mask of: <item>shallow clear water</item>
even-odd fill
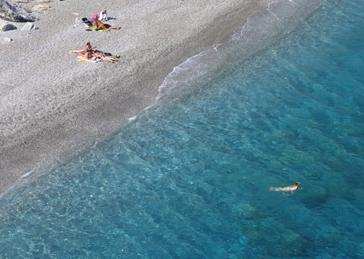
[[[146,112],[110,140],[97,146],[77,159],[0,200],[0,258],[147,258],[288,258],[299,257],[322,258],[364,258],[364,82],[362,70],[364,63],[364,1],[352,0],[328,5],[279,44],[245,63],[229,69],[206,87],[201,87],[192,94],[168,101]],[[294,194],[271,193],[268,187],[289,185],[296,181],[302,182],[303,188]]]

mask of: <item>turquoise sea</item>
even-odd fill
[[[213,79],[172,97],[163,99],[140,115],[109,140],[99,144],[75,159],[32,182],[25,185],[0,199],[0,258],[364,258],[364,28],[364,0],[327,1],[315,14],[273,46],[244,61],[229,65]],[[302,182],[302,189],[292,194],[270,192],[269,187],[290,185],[297,181]]]

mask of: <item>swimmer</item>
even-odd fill
[[[291,186],[281,187],[270,187],[270,191],[283,192],[293,192],[297,190],[298,190],[301,185],[301,183],[300,182],[296,182],[295,184]]]

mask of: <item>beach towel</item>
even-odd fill
[[[89,62],[96,63],[101,62],[101,59],[94,59],[96,58],[89,59],[85,58],[87,57],[82,56],[78,56],[78,60],[81,62]]]
[[[86,53],[86,51],[84,50],[74,50],[69,52],[75,54],[80,55],[85,55]]]
[[[99,30],[95,28],[90,29],[89,27],[88,29],[85,30],[88,31],[101,32],[107,32],[107,30],[99,29]]]

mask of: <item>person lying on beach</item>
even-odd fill
[[[283,192],[293,192],[297,190],[298,190],[301,185],[301,183],[300,182],[296,182],[295,184],[291,186],[281,187],[270,187],[270,191]]]
[[[91,20],[86,17],[84,17],[80,20],[88,27],[88,30],[99,31],[109,31],[113,29],[116,30],[120,30],[121,28],[121,26],[107,24],[99,20]]]
[[[115,56],[110,53],[101,51],[99,50],[94,50],[93,54],[94,58],[99,59],[102,61],[111,62],[113,63],[119,61],[120,56],[117,55]]]
[[[111,53],[102,51],[100,50],[94,49],[89,41],[85,43],[85,49],[83,50],[75,50],[70,52],[81,55],[85,55],[83,56],[88,60],[96,62],[102,61],[109,62],[114,62],[112,63],[119,61],[120,56],[118,55],[112,55]]]

